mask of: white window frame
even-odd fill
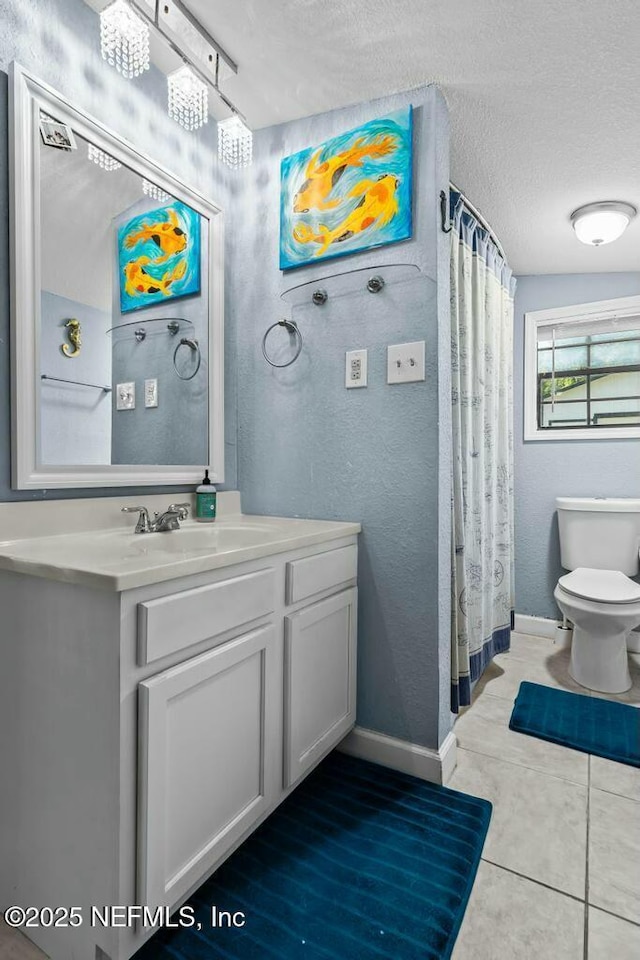
[[[564,322],[574,325],[582,321],[587,322],[602,318],[632,316],[640,313],[640,296],[584,303],[566,307],[527,312],[524,319],[525,336],[524,347],[524,441],[595,440],[640,439],[640,426],[609,427],[605,429],[581,428],[547,430],[539,428],[537,420],[537,353],[538,331],[540,327],[551,326]]]

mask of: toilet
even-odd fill
[[[560,577],[554,592],[555,599],[564,616],[574,624],[569,673],[581,686],[604,693],[622,693],[631,687],[627,649],[637,649],[637,634],[630,635],[640,624],[640,584],[629,578],[637,576],[640,570],[640,499],[579,498],[556,498],[562,567],[570,572]]]

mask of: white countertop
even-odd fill
[[[134,535],[132,527],[67,533],[45,536],[0,541],[0,569],[61,581],[120,591],[196,574],[271,555],[358,534],[361,528],[359,523],[268,517],[233,514],[211,523],[183,522],[179,531]]]

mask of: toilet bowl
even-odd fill
[[[640,586],[620,571],[591,568],[578,568],[560,578],[554,592],[555,599],[564,616],[574,624],[569,673],[577,683],[590,689],[606,693],[621,693],[632,687],[628,663],[627,640],[632,630],[640,624]]]
[[[629,578],[640,575],[640,498],[572,498],[560,497],[556,499],[561,566],[571,572],[560,577],[554,593],[558,606],[565,617],[574,624],[570,668],[570,674],[581,685],[603,693],[621,693],[630,688],[631,680],[628,662],[628,650],[633,650],[638,636],[631,632],[640,625],[640,584]]]

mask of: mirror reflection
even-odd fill
[[[209,463],[208,438],[208,220],[53,117],[40,113],[40,242],[41,246],[39,444],[39,460],[42,465],[139,464],[196,465]]]

